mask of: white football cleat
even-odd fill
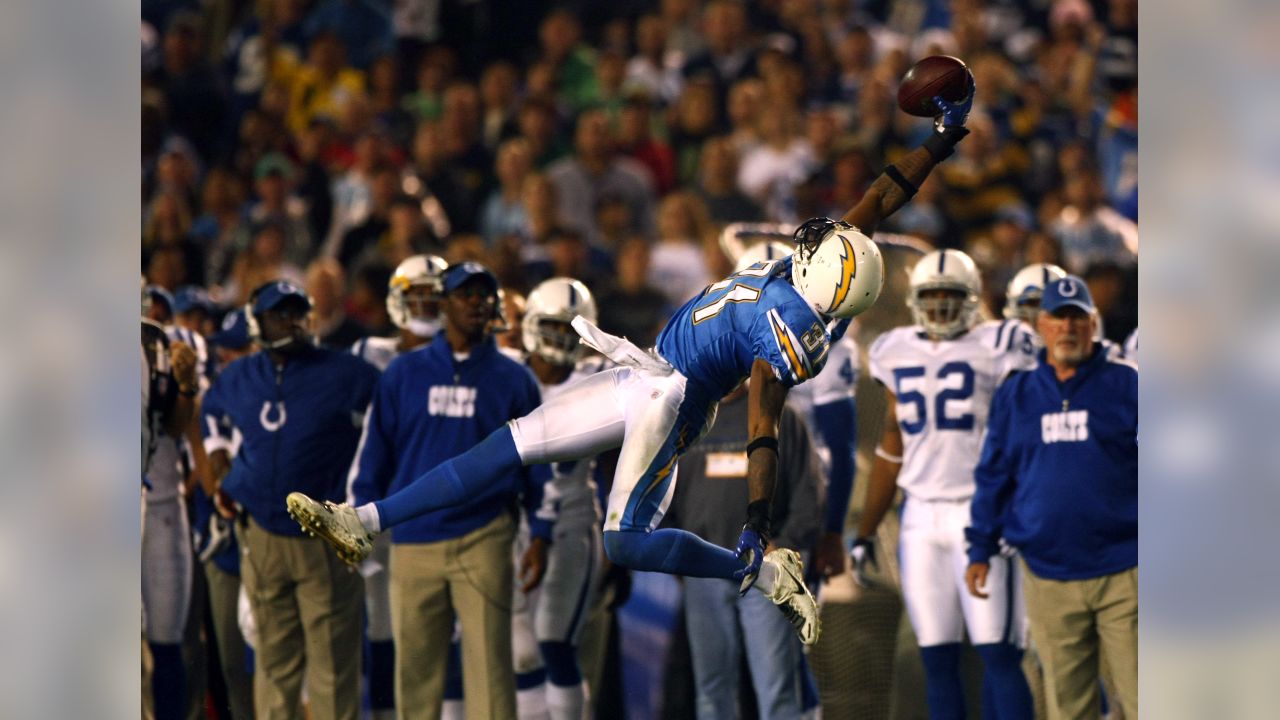
[[[374,535],[363,526],[354,509],[346,503],[318,502],[299,492],[291,492],[286,499],[289,514],[299,523],[307,534],[321,538],[332,546],[343,561],[352,566],[358,566],[372,551]]]
[[[763,562],[774,565],[777,569],[775,586],[772,593],[767,594],[768,599],[775,603],[795,628],[804,645],[812,645],[817,642],[820,632],[820,622],[816,600],[803,581],[803,567],[799,554],[794,550],[779,548],[767,554]]]

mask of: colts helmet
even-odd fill
[[[820,316],[845,319],[854,317],[872,306],[881,293],[884,276],[884,263],[876,243],[850,224],[825,218],[807,220],[795,233],[797,248],[793,262],[792,283],[799,293]]]
[[[734,269],[735,274],[759,262],[767,262],[782,259],[794,253],[794,247],[779,241],[769,241],[767,242],[759,242],[749,247],[739,256]]]
[[[1011,319],[1020,318],[1034,326],[1035,318],[1038,312],[1044,288],[1054,281],[1067,276],[1065,270],[1057,265],[1046,263],[1035,263],[1022,268],[1010,281],[1006,290],[1006,303],[1003,313],[1004,317]]]
[[[386,306],[391,321],[399,328],[407,330],[418,337],[431,338],[437,334],[441,325],[438,304],[443,295],[443,274],[449,265],[444,259],[434,255],[414,255],[401,262],[396,268],[389,282]],[[426,287],[430,294],[430,302],[437,304],[434,311],[422,305],[421,301],[410,297],[410,290],[415,287]]]
[[[528,296],[521,328],[523,344],[527,351],[555,365],[573,365],[582,354],[583,348],[575,331],[555,332],[542,328],[543,321],[570,323],[579,314],[593,324],[597,322],[597,306],[591,293],[581,281],[560,277],[547,280],[537,286]]]
[[[976,320],[982,283],[977,267],[971,257],[961,251],[944,249],[931,252],[923,256],[911,271],[907,303],[917,324],[923,327],[926,333],[934,337],[951,338],[970,328]],[[956,290],[956,297],[934,298],[921,298],[922,293],[929,290]]]

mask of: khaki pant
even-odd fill
[[[455,614],[460,622],[465,704],[468,719],[500,720],[515,719],[515,691],[511,638],[511,602],[513,587],[512,545],[516,531],[511,516],[505,513],[487,525],[457,539],[421,544],[392,544],[390,560],[390,597],[393,635],[396,646],[396,709],[398,718],[438,718],[441,712],[447,659]]]
[[[225,572],[211,560],[204,563],[204,572],[208,586],[208,594],[221,667],[227,690],[228,702],[233,720],[253,720],[253,702],[252,677],[246,669],[247,647],[238,623],[238,599],[241,577]]]
[[[1024,576],[1024,588],[1032,636],[1044,670],[1048,709],[1050,719],[1074,720],[1100,717],[1099,679],[1103,663],[1108,667],[1113,683],[1111,701],[1121,707],[1125,718],[1138,718],[1138,612],[1137,567],[1119,573],[1085,580],[1059,581],[1038,577],[1027,567]]]
[[[311,720],[356,719],[359,714],[359,684],[361,657],[361,614],[364,586],[359,574],[345,566],[321,539],[280,536],[265,530],[250,519],[239,534],[242,556],[242,578],[254,615],[258,638],[255,657],[254,695],[257,720],[292,720],[302,718],[301,693],[305,673]]]

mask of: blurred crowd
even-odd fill
[[[554,275],[582,279],[599,299],[602,328],[644,343],[678,305],[733,269],[715,239],[724,224],[741,221],[799,222],[810,216],[842,216],[885,165],[919,143],[932,126],[897,109],[897,80],[920,57],[941,53],[961,57],[975,74],[978,93],[969,137],[883,230],[916,236],[937,247],[964,249],[980,266],[988,309],[999,309],[1007,280],[1029,262],[1054,262],[1088,281],[1109,339],[1122,340],[1137,322],[1137,4],[1135,0],[634,0],[614,3],[452,2],[436,0],[146,0],[142,4],[142,270],[148,281],[170,290],[201,287],[214,314],[244,303],[250,290],[275,277],[295,280],[312,296],[321,343],[345,348],[361,336],[392,333],[384,302],[389,274],[403,258],[422,252],[485,263],[515,295]]]

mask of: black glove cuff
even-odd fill
[[[748,504],[747,511],[748,517],[746,527],[758,533],[763,541],[767,542],[771,535],[770,508],[771,503],[767,500],[759,500]]]
[[[872,536],[857,537],[850,547],[851,550],[861,546],[866,547],[873,551],[875,548],[876,538]]]
[[[940,163],[954,153],[954,146],[970,132],[967,128],[955,126],[956,127],[943,127],[939,130],[930,134],[921,146],[929,152],[935,163]]]

